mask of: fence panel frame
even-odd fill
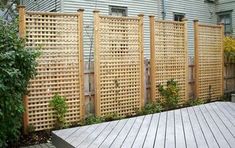
[[[156,70],[155,66],[159,66],[156,64],[155,58],[156,60],[156,47],[155,43],[156,43],[155,39],[156,35],[157,32],[155,32],[156,22],[170,23],[174,24],[181,23],[184,25],[184,43],[185,61],[185,87],[184,98],[181,99],[184,100],[184,101],[188,99],[188,48],[187,41],[188,43],[187,28],[187,19],[184,19],[183,22],[177,22],[173,21],[161,20],[155,21],[155,20],[154,16],[149,16],[150,20],[150,51],[151,55],[150,60],[150,88],[150,93],[151,99],[150,97],[151,102],[155,102],[157,101],[156,96],[156,80],[158,76],[156,74]]]
[[[200,24],[199,25],[199,20],[194,20],[194,52],[195,58],[194,62],[195,68],[195,97],[197,98],[201,98],[201,95],[199,89],[200,86],[199,81],[200,77],[199,70],[200,72],[199,61],[200,56],[199,53],[199,41],[200,43],[199,35],[200,31],[199,27],[201,26],[203,27],[216,28],[220,28],[221,42],[221,75],[221,98],[224,94],[224,55],[223,44],[224,32],[224,28],[223,24],[218,25]],[[211,99],[216,99],[214,98],[208,98]]]
[[[62,16],[64,15],[69,16],[76,16],[78,21],[77,24],[77,30],[78,35],[80,38],[78,41],[78,47],[77,49],[79,53],[78,57],[79,67],[79,88],[80,86],[79,95],[79,103],[80,101],[79,107],[80,105],[79,111],[80,121],[85,118],[84,117],[85,106],[84,103],[84,70],[83,51],[83,15],[84,9],[80,9],[76,12],[78,13],[65,13],[45,12],[37,12],[27,11],[26,13],[25,6],[21,5],[19,7],[18,5],[19,17],[19,34],[20,38],[25,39],[26,37],[26,14],[31,15],[43,15]],[[23,117],[23,129],[25,134],[29,133],[28,132],[29,120],[29,107],[28,102],[29,104],[29,98],[27,94],[26,96],[24,96],[23,100],[25,111]]]
[[[138,42],[140,50],[139,52],[140,54],[140,76],[141,74],[140,83],[141,83],[140,90],[140,106],[139,104],[140,108],[139,109],[144,106],[144,91],[145,93],[144,86],[144,57],[143,52],[144,54],[143,39],[143,14],[138,15],[138,18],[130,17],[123,17],[105,16],[101,16],[100,17],[98,9],[93,11],[94,17],[94,58],[95,62],[94,67],[94,71],[95,97],[95,114],[98,116],[102,116],[101,109],[101,102],[100,83],[100,57],[100,30],[100,21],[101,17],[104,17],[108,19],[117,18],[126,20],[130,19],[137,19],[139,20],[138,27],[139,31]]]

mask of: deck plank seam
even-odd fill
[[[217,106],[211,107],[213,106],[209,105],[212,109],[214,113],[218,116],[225,126],[234,138],[235,138],[235,135],[232,133],[227,124],[226,125],[223,119],[222,121],[220,114],[219,116],[218,112],[216,112],[214,107],[215,107]],[[225,116],[223,117],[226,119],[227,119]],[[229,120],[227,121],[230,122],[232,124]]]
[[[207,119],[204,114],[202,110],[201,111],[201,106],[200,104],[199,109],[203,117],[206,122],[206,123],[210,130],[213,136],[213,137],[215,140],[218,146],[220,147],[220,144],[219,144],[215,135],[215,134],[211,128],[211,127],[208,122]]]
[[[215,120],[211,114],[211,113],[206,106],[202,106],[208,111],[210,117],[211,117],[216,126],[225,140],[230,147],[231,148],[232,148],[232,147],[225,136],[223,132],[221,131],[220,126],[218,126],[217,122]]]
[[[200,120],[197,114],[196,113],[195,108],[193,108],[193,111],[195,115],[200,128],[200,129],[202,132],[204,138],[208,147],[209,148],[210,147],[209,142],[205,134],[205,131],[204,131],[202,126],[200,122]]]
[[[125,126],[129,120],[128,118],[127,120],[125,119],[122,120],[126,120],[124,124],[124,125],[121,126],[121,130],[118,131],[118,135],[117,133],[114,139],[113,139],[110,145],[110,147],[115,140],[121,131],[122,131],[123,127],[125,127]],[[115,128],[109,133],[109,134],[104,141],[107,139],[107,138],[112,132]],[[103,143],[102,141],[102,143],[101,146]],[[120,121],[122,121],[121,119]],[[117,123],[117,125],[118,125],[118,124]]]
[[[131,145],[132,148],[133,146],[133,145],[138,135],[141,128],[146,117],[145,115],[144,118],[141,123],[141,124],[138,129],[138,132],[137,132],[133,141]]]
[[[95,127],[95,129],[91,130],[93,131],[89,133],[80,143],[75,146],[76,147],[78,147],[84,140],[85,142],[85,139],[89,136],[95,131],[96,131],[96,129],[101,125],[97,125],[99,126]],[[76,139],[75,138],[75,140],[76,140]]]
[[[122,140],[122,145],[121,143],[120,148],[124,143],[126,138],[129,134],[135,123],[137,119],[136,117],[135,120],[130,128],[123,141]]]
[[[180,109],[181,121],[184,135],[184,140],[186,148],[187,148],[187,143],[186,139],[185,128],[183,120],[182,109]]]
[[[155,146],[156,138],[157,138],[157,134],[159,126],[160,120],[162,113],[159,113],[158,122],[155,134],[154,140],[153,147]]]
[[[106,126],[105,124],[105,126],[95,138],[96,139],[103,131],[103,130],[109,126],[110,122],[108,122]],[[89,147],[89,145],[94,141],[91,141],[88,145],[87,147]],[[82,143],[81,142],[81,144],[82,144]]]
[[[167,121],[168,117],[168,112],[166,112],[166,123],[164,137],[164,147],[166,147],[166,137],[167,129],[168,119]]]
[[[147,136],[150,128],[151,123],[152,123],[154,113],[153,115],[152,113],[151,119],[149,124],[148,129],[144,138],[144,141],[142,147],[144,146],[146,139]]]
[[[218,107],[220,106],[215,103],[215,105],[218,109],[228,120],[234,127],[235,125],[228,116],[228,114],[227,114],[223,111],[220,109],[222,108]]]
[[[97,137],[95,137],[95,139],[86,147],[91,147],[89,146],[95,142],[93,141],[97,141],[96,140],[104,131],[111,123],[110,121],[109,124],[99,133]]]
[[[111,133],[121,120],[118,120],[114,127],[110,130],[106,137],[104,138],[98,147],[99,148],[100,148],[100,147],[107,138],[109,135]]]
[[[230,111],[228,106],[227,108],[223,102],[222,104],[219,105],[226,110],[231,116],[231,117],[235,119],[235,114],[234,116],[231,112],[231,109]],[[218,104],[217,101],[216,104]]]
[[[193,135],[196,145],[197,148],[198,148],[198,144],[196,139],[195,132],[194,128],[193,128],[191,119],[189,115],[188,108],[186,108],[187,114],[189,119],[190,125],[191,128],[193,132],[192,131]]]
[[[200,130],[200,134],[201,133],[203,137],[200,138],[203,138],[207,146],[207,148],[209,148],[209,145],[204,133],[204,131],[203,131],[200,123],[198,118],[194,109],[194,107],[191,107],[192,114],[189,115],[191,121],[192,117],[193,119],[192,115],[193,113],[195,120],[195,121],[197,124]],[[197,143],[197,139],[196,137],[196,141]],[[199,148],[199,145],[198,146]]]

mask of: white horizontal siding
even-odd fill
[[[166,10],[166,19],[169,20],[173,20],[174,14],[174,12],[183,13],[184,13],[186,17],[188,20],[188,41],[189,55],[192,56],[194,55],[194,35],[193,20],[198,18],[199,22],[204,23],[214,24],[216,23],[215,10],[215,4],[203,2],[206,0],[165,0]]]
[[[232,24],[233,32],[233,36],[235,36],[235,0],[222,0],[224,1],[219,1],[219,3],[216,8],[216,12],[220,12],[233,10],[232,11]]]
[[[61,11],[61,0],[24,0],[24,5],[26,6],[26,10],[35,11],[51,11],[55,9],[55,7],[57,11]]]
[[[128,16],[136,16],[141,13],[145,14],[144,19],[144,45],[145,55],[148,59],[150,56],[150,47],[149,20],[149,15],[153,15],[158,16],[159,10],[158,6],[159,0],[147,0],[143,1],[131,0],[125,1],[127,0],[96,0],[98,1],[92,0],[64,0],[63,7],[65,12],[75,12],[80,8],[85,8],[84,15],[84,56],[85,60],[87,60],[90,54],[90,50],[91,42],[89,38],[93,36],[93,12],[94,8],[99,10],[101,15],[109,15],[109,5],[127,7],[128,9]],[[92,49],[91,55],[93,55],[93,51]]]

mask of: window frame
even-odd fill
[[[121,16],[125,17],[128,16],[128,7],[123,6],[119,6],[109,5],[109,15],[112,15],[112,9],[117,9],[122,10],[126,13],[125,14]]]
[[[229,16],[230,24],[229,23],[230,27],[230,32],[226,32],[226,26],[224,26],[224,33],[225,35],[229,35],[233,34],[233,24],[232,20],[233,22],[232,18],[232,14],[233,10],[229,10],[227,11],[223,11],[215,13],[217,14],[217,23],[220,23],[221,21],[222,16],[225,17],[226,17],[227,14]]]
[[[175,17],[176,15],[181,16],[179,15],[183,16],[184,19],[186,16],[186,14],[184,13],[177,12],[173,12],[173,19],[174,21],[178,21],[179,20],[175,20]],[[180,22],[183,20],[179,21]]]

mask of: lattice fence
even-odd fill
[[[154,101],[158,100],[163,101],[163,99],[160,95],[158,88],[158,84],[165,85],[167,81],[173,79],[178,82],[180,89],[180,96],[181,98],[180,103],[183,103],[188,97],[188,89],[187,91],[188,83],[188,66],[187,43],[187,28],[186,22],[164,21],[155,21],[154,17],[150,15],[150,27],[151,33],[150,31],[151,36],[150,40],[151,44],[151,57],[150,61],[151,69],[150,75],[151,91],[151,100]]]
[[[24,8],[20,8],[20,28],[21,36],[26,36],[26,44],[27,48],[37,49],[41,52],[41,56],[38,58],[37,75],[35,79],[31,80],[28,88],[29,92],[27,99],[25,101],[26,110],[25,119],[25,129],[30,124],[34,126],[37,131],[40,130],[49,129],[54,127],[55,119],[53,115],[53,111],[51,107],[49,107],[49,102],[56,93],[57,93],[65,97],[69,107],[66,119],[68,123],[74,123],[79,122],[83,114],[83,66],[83,54],[82,37],[83,11],[73,14],[51,13],[29,12],[25,12]]]
[[[136,110],[143,106],[144,96],[143,92],[144,90],[144,72],[143,65],[144,67],[143,50],[143,16],[135,17],[119,17],[103,16],[99,16],[98,12],[94,12],[95,22],[95,78],[96,100],[96,114],[100,116],[104,116],[113,113],[123,116],[134,114]]]
[[[198,24],[198,20],[194,22],[195,34],[195,57],[196,79],[196,89],[195,93],[198,98],[201,98],[207,100],[212,100],[220,98],[223,94],[224,85],[223,82],[223,69],[224,65],[223,56],[223,26],[221,25],[212,25]]]

